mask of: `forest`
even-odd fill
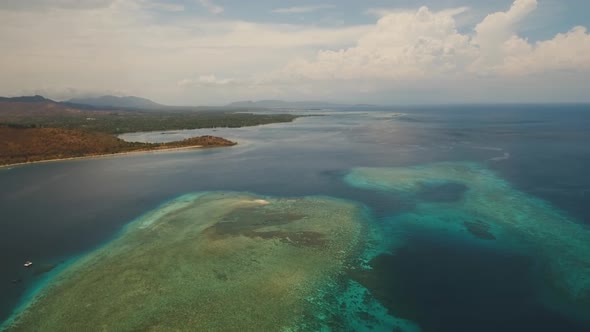
[[[237,143],[221,138],[212,136],[205,136],[190,138],[182,141],[166,143],[149,143],[127,142],[109,134],[79,130],[55,128],[32,128],[0,126],[0,165],[6,165],[47,160],[105,155],[138,151],[152,151],[166,149],[188,147],[200,147],[207,148],[211,147],[232,146]]]
[[[0,124],[8,126],[23,126],[27,127],[77,129],[114,134],[118,134],[130,132],[192,129],[226,127],[234,128],[292,121],[298,116],[286,113],[271,114],[267,113],[243,112],[228,109],[210,108],[180,111],[102,110],[92,110],[73,108],[65,104],[52,102],[33,103],[13,102],[0,102]]]
[[[77,108],[62,103],[52,102],[12,102],[0,101],[0,165],[46,160],[151,150],[175,148],[198,145],[205,147],[230,146],[236,144],[221,138],[209,136],[191,138],[187,140],[162,144],[135,143],[121,140],[116,135],[131,132],[228,127],[233,128],[293,121],[297,116],[284,113],[277,114],[240,112],[227,109],[208,109],[172,111],[112,110],[92,110]]]

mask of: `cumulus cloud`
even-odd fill
[[[518,24],[529,14],[537,8],[537,0],[516,0],[508,11],[504,12],[499,12],[488,15],[484,20],[475,27],[475,35],[473,36],[472,43],[480,48],[480,57],[475,64],[475,67],[488,67],[497,65],[502,63],[506,55],[506,51],[512,48],[525,46],[526,42],[517,37],[514,31]]]
[[[515,26],[525,18],[529,14],[537,8],[537,0],[516,0],[508,11],[504,12],[497,12],[486,16],[482,22],[477,25],[474,29],[476,33],[473,39],[474,42],[482,47],[493,47],[502,43],[514,35]]]
[[[217,5],[210,0],[199,0],[199,3],[204,7],[210,12],[214,14],[221,14],[224,10],[225,9],[221,6]]]
[[[400,9],[380,8],[369,8],[366,12],[367,14],[375,16],[379,18],[392,14],[400,13]],[[465,6],[461,7],[452,8],[441,11],[441,13],[452,16],[456,16],[465,13],[471,9]]]
[[[178,87],[186,87],[215,86],[226,86],[240,83],[239,80],[232,78],[218,78],[217,76],[212,74],[206,75],[201,75],[194,79],[192,78],[183,79],[178,82]]]
[[[463,68],[475,51],[470,45],[470,38],[457,32],[452,12],[432,12],[424,6],[415,12],[406,11],[387,14],[380,18],[375,26],[358,40],[355,46],[346,49],[320,51],[315,59],[294,61],[278,74],[282,76],[286,75],[317,80],[326,79],[361,79],[365,78],[388,79],[420,78],[449,73]]]
[[[169,3],[163,2],[156,2],[148,1],[143,3],[143,5],[145,8],[162,11],[171,12],[180,12],[185,10],[185,9],[184,5],[180,4]]]
[[[522,75],[533,73],[564,70],[567,71],[582,71],[590,69],[590,35],[585,27],[578,26],[565,33],[557,34],[553,39],[530,44],[521,38],[513,37],[503,44],[503,49],[505,52],[505,57],[502,65],[498,67],[498,71],[505,75],[515,74]]]
[[[419,99],[425,94],[450,100],[482,100],[487,97],[507,96],[508,100],[537,99],[548,96],[589,100],[587,87],[590,83],[590,36],[585,27],[573,27],[546,40],[532,42],[519,34],[519,26],[537,7],[537,0],[517,0],[505,11],[493,13],[467,27],[458,28],[467,8],[456,8],[434,11],[426,7],[410,10],[380,10],[374,24],[327,27],[293,24],[259,23],[191,13],[175,16],[174,20],[160,19],[159,12],[181,10],[181,7],[162,0],[91,0],[83,2],[67,0],[0,1],[0,38],[3,50],[0,54],[0,95],[12,95],[27,91],[40,91],[59,98],[96,91],[124,91],[129,94],[146,96],[171,104],[226,102],[236,99],[296,98],[307,99],[348,99],[365,97],[365,102],[409,101],[401,98]]]
[[[351,47],[335,50],[320,50],[313,59],[300,59],[293,61],[284,68],[274,73],[275,78],[283,80],[288,77],[294,80],[352,80],[365,79],[388,80],[422,80],[483,75],[502,76],[525,75],[554,70],[590,69],[590,36],[584,27],[575,27],[571,31],[557,35],[552,39],[532,44],[517,35],[518,24],[537,7],[537,0],[516,0],[508,11],[489,14],[483,21],[476,25],[472,33],[459,33],[455,17],[466,9],[448,10],[434,12],[423,6],[416,11],[381,11],[377,23]]]
[[[278,8],[274,9],[271,11],[275,13],[286,14],[298,14],[307,13],[328,9],[335,8],[335,6],[330,4],[319,4],[321,5],[301,6]]]
[[[68,94],[68,86],[81,91],[126,91],[130,94],[149,97],[173,104],[196,100],[203,102],[213,102],[211,93],[189,92],[177,84],[181,80],[215,73],[216,77],[249,77],[282,66],[294,54],[309,55],[319,47],[341,47],[351,44],[367,31],[367,26],[338,27],[326,28],[287,24],[269,24],[205,17],[179,17],[172,21],[159,20],[152,5],[163,1],[127,0],[115,1],[102,7],[73,9],[53,7],[49,10],[0,9],[0,38],[3,50],[0,54],[0,72],[4,79],[0,80],[0,95],[14,95],[26,91],[41,89],[60,98]],[[201,86],[207,82],[200,80]]]

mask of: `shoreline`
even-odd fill
[[[141,154],[148,153],[169,152],[185,150],[196,149],[204,149],[222,147],[226,146],[219,146],[205,147],[201,145],[190,145],[192,146],[175,147],[171,148],[151,149],[143,149],[131,151],[106,154],[96,154],[84,156],[62,158],[41,160],[0,165],[0,170],[4,168],[20,166],[29,165],[35,164],[77,160],[92,159],[121,156],[124,155]]]

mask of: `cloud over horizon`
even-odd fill
[[[517,35],[516,28],[537,6],[537,0],[516,0],[508,11],[492,13],[476,25],[473,32],[467,34],[458,32],[454,16],[462,12],[454,10],[434,12],[423,6],[416,11],[408,11],[384,13],[370,30],[358,40],[355,46],[336,50],[320,50],[314,59],[294,61],[278,73],[281,75],[314,80],[331,79],[353,80],[358,79],[389,79],[393,80],[408,79],[413,80],[457,76],[516,76],[534,74],[539,72],[557,70],[586,70],[590,69],[590,37],[585,27],[577,26],[566,32],[557,34],[553,39],[538,42],[533,44]]]
[[[82,4],[69,0],[34,0],[28,8],[18,1],[9,0],[0,5],[0,38],[6,51],[0,53],[0,69],[8,80],[0,80],[0,94],[13,95],[26,91],[47,91],[65,99],[67,93],[87,95],[93,91],[113,91],[144,96],[172,104],[205,103],[219,104],[239,99],[283,98],[288,99],[323,99],[380,103],[417,102],[532,101],[590,101],[590,56],[590,34],[585,26],[573,24],[563,31],[557,31],[549,38],[532,41],[521,33],[523,25],[528,24],[543,3],[536,0],[515,0],[503,10],[489,13],[466,29],[460,19],[474,9],[470,5],[435,10],[425,6],[414,9],[364,9],[377,16],[372,23],[335,25],[259,22],[234,18],[227,7],[208,0],[190,1],[215,15],[192,13],[188,2],[145,0],[93,0]],[[321,12],[326,9],[337,13],[338,5],[321,4],[313,6],[296,6],[267,9],[280,14]]]
[[[217,5],[210,0],[198,0],[200,4],[204,7],[210,12],[214,14],[221,14],[224,10],[225,9],[221,6]]]
[[[318,4],[320,5],[300,6],[291,7],[277,8],[272,10],[272,12],[276,13],[285,14],[298,14],[315,12],[316,11],[328,9],[335,8],[335,6],[330,4]]]

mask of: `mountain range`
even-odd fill
[[[9,97],[0,97],[0,102],[27,102],[31,103],[50,102],[54,102],[53,100],[45,98],[45,97],[38,95],[34,95],[36,96],[29,96]]]
[[[244,101],[234,102],[227,105],[227,107],[238,108],[262,108],[285,109],[314,109],[337,108],[360,107],[371,107],[374,105],[356,105],[342,104],[318,101],[302,101],[292,102],[280,100],[261,100],[259,101]]]
[[[133,109],[159,109],[166,108],[167,106],[154,102],[148,99],[132,96],[119,97],[110,95],[87,98],[74,98],[64,102],[68,104],[89,106],[97,108],[110,108]]]
[[[144,98],[132,96],[126,96],[122,97],[107,95],[98,97],[82,98],[75,98],[60,102],[54,101],[39,95],[34,96],[6,97],[0,97],[0,102],[27,103],[42,103],[59,104],[65,107],[71,107],[79,109],[98,110],[196,110],[204,107],[186,106],[169,106],[157,103],[151,100]],[[262,100],[258,101],[244,101],[234,102],[222,107],[206,107],[204,108],[211,109],[217,108],[224,109],[307,109],[345,108],[366,107],[373,107],[373,105],[355,105],[341,104],[318,101],[298,101],[294,102],[279,100]]]

